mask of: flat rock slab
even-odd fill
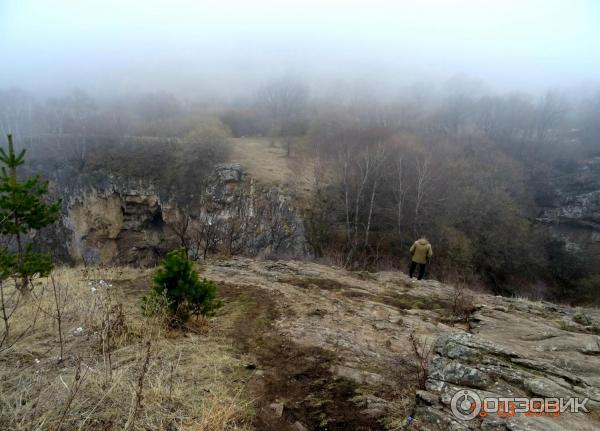
[[[470,429],[493,430],[600,430],[600,311],[596,309],[579,309],[543,302],[535,302],[471,292],[476,307],[468,323],[447,323],[455,288],[432,280],[411,282],[405,274],[397,272],[354,273],[338,268],[308,262],[266,261],[237,258],[208,263],[203,276],[240,286],[249,285],[267,292],[281,313],[274,326],[278,334],[296,345],[308,348],[317,347],[331,353],[335,359],[329,370],[333,379],[346,379],[357,386],[356,409],[377,424],[394,405],[391,388],[400,388],[414,376],[406,375],[406,364],[415,363],[409,337],[411,333],[425,346],[431,345],[433,350],[426,387],[417,393],[414,426],[424,430]],[[569,397],[589,398],[588,407],[590,414],[564,414],[560,417],[535,417],[519,416],[504,418],[492,416],[462,422],[450,410],[450,401],[455,392],[466,389],[476,390],[484,396]],[[300,430],[304,424],[288,424]]]

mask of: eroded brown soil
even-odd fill
[[[257,287],[237,286],[227,283],[220,283],[219,288],[220,295],[225,301],[237,303],[244,311],[236,320],[229,333],[236,347],[243,353],[255,358],[255,363],[248,366],[258,368],[248,385],[256,398],[257,415],[254,424],[257,430],[273,431],[297,430],[294,425],[297,421],[310,430],[385,430],[382,425],[360,413],[352,399],[357,396],[357,383],[334,375],[331,370],[337,361],[335,354],[318,347],[305,347],[297,345],[278,334],[273,326],[273,322],[281,316],[280,306],[269,292]],[[276,410],[283,404],[281,415]]]

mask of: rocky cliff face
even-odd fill
[[[547,191],[542,198],[538,199],[541,209],[538,220],[548,226],[555,235],[565,240],[569,250],[577,253],[582,252],[591,257],[595,257],[594,262],[600,266],[600,156],[580,162],[568,172],[553,176],[546,186]]]
[[[165,218],[168,219],[170,207],[164,204],[150,186],[142,186],[126,189],[115,187],[105,190],[95,190],[82,195],[74,195],[68,202],[65,216],[62,220],[63,225],[70,234],[67,243],[69,257],[76,261],[85,263],[151,265],[156,264],[158,257],[162,255],[170,243],[174,246],[171,236],[166,227]]]
[[[183,208],[198,225],[200,217],[206,223],[220,223],[224,226],[240,214],[240,205],[244,206],[244,221],[254,225],[253,238],[238,246],[237,252],[252,254],[273,252],[295,256],[307,253],[302,221],[291,204],[289,197],[276,187],[266,188],[255,182],[245,174],[243,167],[239,165],[222,164],[217,166],[193,196],[183,200],[168,195],[153,181],[140,178],[125,178],[104,172],[97,172],[75,175],[71,172],[63,171],[50,173],[53,194],[63,199],[63,216],[58,227],[43,234],[42,242],[64,260],[94,264],[123,264],[144,266],[155,265],[168,250],[181,246],[173,226],[181,222]]]

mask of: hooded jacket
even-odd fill
[[[418,240],[411,246],[410,251],[412,255],[412,261],[422,264],[426,264],[428,259],[432,257],[433,253],[431,245],[426,239],[422,238]]]

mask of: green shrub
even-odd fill
[[[183,250],[178,250],[168,253],[161,266],[154,275],[152,291],[143,298],[143,310],[148,315],[165,312],[170,316],[172,325],[184,324],[192,315],[210,316],[221,305],[216,296],[217,288],[213,281],[205,279],[199,280],[198,275],[193,269],[192,263],[187,258]]]

